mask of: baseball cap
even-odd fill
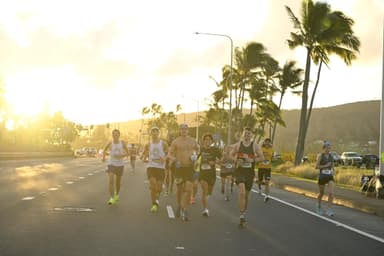
[[[328,141],[324,141],[323,148],[328,147],[332,146],[330,145],[332,144]]]
[[[181,129],[186,128],[188,128],[188,125],[184,123],[185,124],[180,124],[180,126],[179,126]]]
[[[153,126],[151,129],[151,132],[155,130],[159,131],[159,128],[157,126]]]

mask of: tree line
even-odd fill
[[[222,69],[222,78],[218,81],[214,79],[217,89],[210,97],[209,109],[199,121],[202,129],[216,132],[226,139],[229,123],[233,130],[230,141],[237,140],[242,129],[247,126],[253,128],[257,142],[264,137],[275,139],[277,126],[286,126],[281,114],[281,108],[284,97],[289,91],[301,97],[301,108],[298,133],[295,154],[295,165],[300,164],[305,148],[306,137],[311,118],[313,105],[317,89],[320,83],[321,71],[324,65],[330,67],[330,55],[335,55],[343,59],[344,63],[350,66],[359,51],[360,42],[353,32],[354,21],[342,12],[332,10],[328,3],[303,0],[301,6],[300,15],[296,16],[289,6],[284,6],[293,25],[293,29],[287,41],[289,48],[305,47],[306,51],[306,63],[304,68],[299,68],[296,60],[287,60],[281,67],[261,42],[250,42],[243,47],[236,47],[234,51],[234,66],[224,65]],[[45,117],[37,122],[36,131],[24,130],[20,126],[17,137],[26,133],[32,135],[29,143],[60,145],[69,143],[75,139],[81,127],[71,122],[64,120],[58,112],[53,118]],[[149,107],[144,107],[142,111],[143,119],[147,120],[146,127],[155,125],[167,132],[169,137],[177,132],[177,113],[181,110],[180,105],[176,106],[176,110],[165,113],[160,104],[154,103]],[[10,133],[5,127],[5,114],[1,112],[0,133],[1,139],[10,143],[16,132]],[[2,91],[0,89],[0,109],[6,109]],[[314,64],[317,69],[316,79],[311,79],[311,69]],[[277,95],[279,99],[277,104],[272,99]],[[144,122],[140,131],[144,133]],[[233,106],[229,114],[229,106]]]

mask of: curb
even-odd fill
[[[334,204],[343,206],[361,211],[367,213],[382,217],[384,217],[384,206],[380,209],[354,201],[337,197],[336,195],[334,199]],[[297,187],[294,186],[277,183],[272,181],[270,186],[274,186],[277,188],[285,190],[293,193],[300,194],[307,197],[317,199],[318,192],[312,192],[314,191],[307,190]],[[326,201],[327,199],[327,195],[324,195],[323,200]]]

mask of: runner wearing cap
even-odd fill
[[[159,127],[152,127],[150,132],[151,138],[150,143],[145,145],[144,151],[142,155],[142,160],[148,159],[147,166],[147,174],[149,181],[151,202],[152,202],[151,212],[157,212],[159,205],[159,199],[162,188],[165,175],[165,168],[166,158],[168,150],[168,145],[159,138]]]
[[[174,173],[177,190],[177,203],[178,207],[176,213],[177,217],[181,216],[183,221],[188,221],[189,218],[187,210],[190,202],[191,195],[194,170],[194,163],[197,158],[197,154],[199,150],[199,147],[195,139],[189,136],[188,135],[188,124],[180,124],[180,135],[176,139],[172,141],[169,152],[169,157],[175,164],[175,173]]]
[[[332,155],[330,153],[331,145],[329,141],[324,141],[323,148],[323,152],[317,156],[316,169],[319,169],[318,186],[319,184],[319,193],[317,199],[316,211],[319,215],[323,215],[323,210],[321,206],[322,200],[323,194],[324,196],[325,185],[328,184],[328,208],[326,213],[329,217],[334,215],[332,207],[333,203],[334,193],[334,179],[333,174],[334,170],[334,163]]]

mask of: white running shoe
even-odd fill
[[[209,211],[207,208],[202,211],[202,215],[206,217],[209,217]]]

